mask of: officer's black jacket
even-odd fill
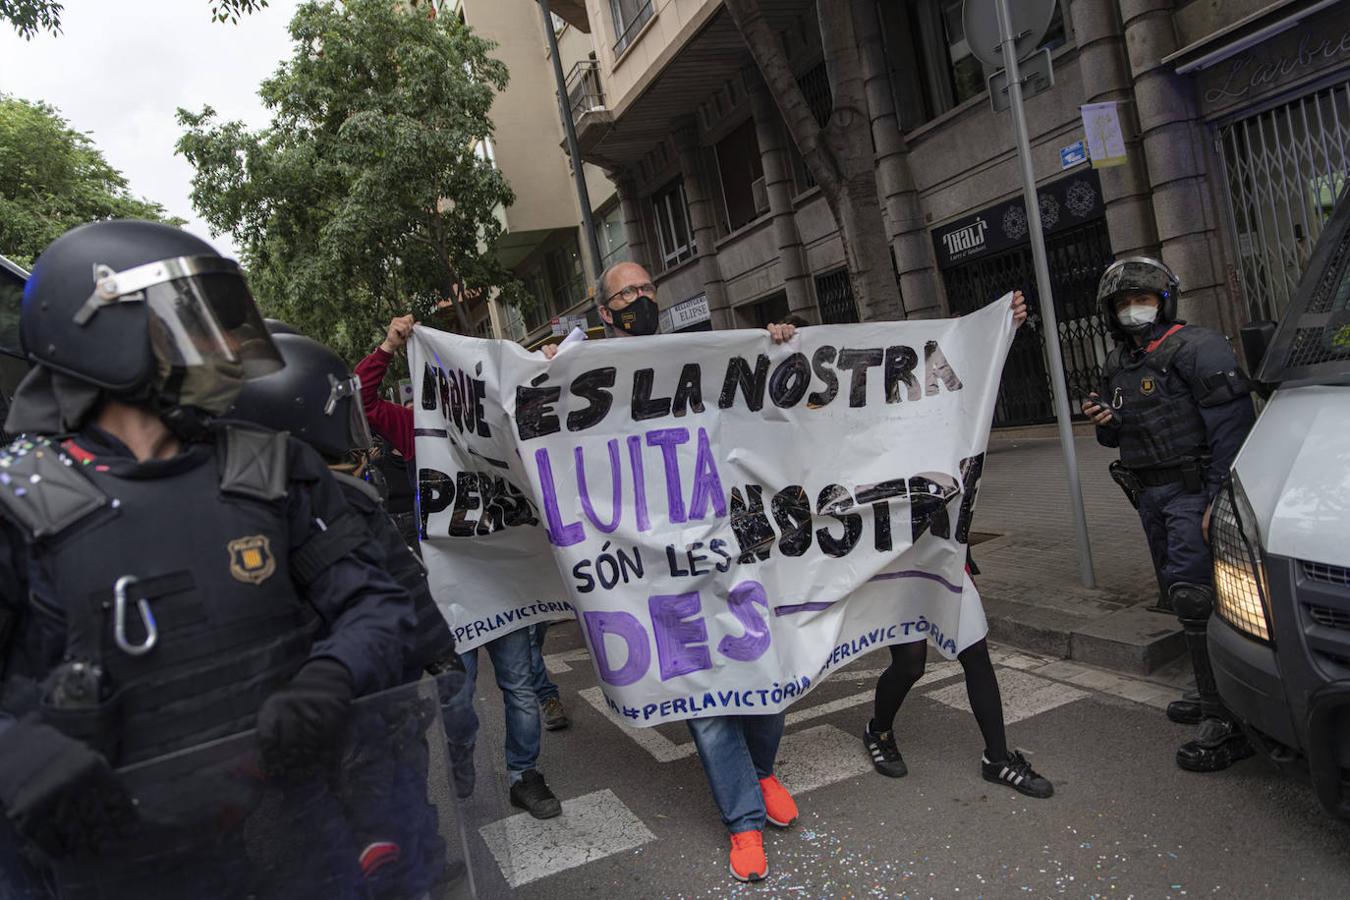
[[[1207,461],[1205,490],[1211,498],[1217,492],[1255,419],[1249,384],[1225,336],[1211,329],[1180,323],[1155,324],[1148,334],[1149,342],[1164,337],[1175,324],[1185,327],[1163,340],[1152,353],[1132,343],[1119,343],[1106,360],[1100,396],[1102,405],[1112,407],[1117,420],[1095,430],[1099,444],[1121,450],[1122,459],[1128,466],[1149,467],[1174,465],[1190,457]],[[1153,431],[1141,439],[1138,412],[1147,395],[1152,395],[1153,406],[1146,430]]]
[[[348,503],[362,518],[384,558],[384,568],[412,597],[417,621],[415,649],[409,663],[407,677],[414,678],[427,667],[447,662],[455,650],[453,637],[445,620],[432,598],[422,563],[409,547],[392,521],[373,487],[349,475],[339,473],[334,476]]]
[[[293,578],[297,593],[323,622],[321,632],[308,651],[308,659],[331,658],[349,669],[357,694],[374,692],[400,683],[413,646],[415,621],[411,597],[383,571],[381,550],[367,538],[303,582]],[[55,579],[47,570],[48,561],[32,549],[15,524],[0,522],[0,660],[7,689],[20,682],[37,684],[62,661],[66,645],[65,622],[59,617],[35,614],[35,605],[47,610],[62,610],[61,598],[53,596]],[[300,548],[351,512],[325,465],[313,450],[297,440],[287,439],[287,480],[284,508],[291,549]],[[154,478],[157,473],[213,464],[217,453],[213,442],[190,443],[174,459],[137,462],[131,451],[116,438],[92,425],[73,438],[73,443],[98,464],[129,477]],[[27,710],[16,709],[12,691],[0,699],[0,729],[6,727],[6,720]],[[223,548],[207,548],[219,557],[222,571],[227,560]]]

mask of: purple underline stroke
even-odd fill
[[[905,571],[882,573],[874,576],[869,581],[878,581],[905,578],[921,578],[931,580],[939,583],[949,591],[959,594],[963,592],[963,588],[953,584],[937,574],[914,570],[903,570]],[[836,601],[827,602],[809,602],[779,606],[773,608],[773,612],[776,617],[797,613],[819,611],[830,608]]]

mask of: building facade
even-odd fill
[[[1182,317],[1230,334],[1250,319],[1276,317],[1287,302],[1324,220],[1350,174],[1350,0],[1059,0],[1041,46],[1049,54],[1055,84],[1026,102],[1027,117],[1069,390],[1077,398],[1095,387],[1110,340],[1095,305],[1095,282],[1111,259],[1136,252],[1160,256],[1180,275]],[[793,312],[827,324],[857,320],[838,229],[730,15],[718,0],[555,0],[554,9],[587,44],[590,102],[572,108],[584,161],[607,175],[615,196],[598,203],[627,235],[624,254],[648,267],[656,277],[667,330],[759,326]],[[971,52],[962,29],[962,0],[887,0],[857,26],[880,198],[905,317],[957,315],[982,306],[1013,287],[1036,293],[1010,116],[991,107],[986,70]],[[831,87],[823,61],[815,0],[761,0],[809,106],[822,125],[832,112]],[[1040,423],[1053,417],[1043,333],[1036,316],[1014,343],[998,405],[998,424]],[[1123,159],[1108,167],[1083,158],[1083,105],[1110,103],[1124,142]]]
[[[510,307],[493,297],[474,324],[480,335],[520,341],[531,347],[552,339],[568,322],[600,327],[591,297],[598,266],[623,258],[626,245],[614,186],[599,166],[583,164],[602,257],[596,264],[588,258],[580,208],[564,136],[552,62],[540,4],[518,0],[452,0],[441,7],[442,14],[456,14],[478,34],[496,43],[492,55],[508,66],[509,83],[492,105],[493,136],[476,150],[500,169],[515,193],[515,202],[497,212],[506,233],[493,249],[504,265],[516,275],[533,299],[526,307]],[[555,15],[551,19],[564,71],[568,73],[570,112],[577,117],[604,103],[597,90],[590,35]]]

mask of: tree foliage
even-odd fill
[[[86,135],[73,129],[53,107],[0,94],[0,253],[25,266],[54,239],[73,226],[95,220],[114,218],[143,218],[182,224],[182,220],[169,217],[160,205],[131,196],[124,176],[108,163]]]
[[[27,40],[42,32],[61,33],[61,17],[64,11],[64,5],[56,0],[0,0],[0,19],[7,20],[13,25],[21,37]],[[254,12],[267,6],[269,0],[211,0],[211,16],[214,21],[237,23],[240,16]]]
[[[290,26],[294,54],[261,86],[260,95],[273,116],[269,127],[251,133],[239,122],[218,122],[210,106],[197,113],[179,110],[179,122],[187,129],[177,148],[195,167],[192,202],[211,228],[234,236],[264,308],[349,357],[364,353],[390,317],[410,310],[424,318],[452,299],[496,287],[514,301],[525,293],[488,250],[503,231],[496,211],[515,200],[500,172],[474,150],[492,134],[489,107],[508,79],[504,65],[488,56],[493,44],[476,36],[454,16],[429,17],[383,0],[312,0],[298,10]],[[469,323],[460,302],[450,303],[463,331]]]

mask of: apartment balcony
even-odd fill
[[[601,84],[598,61],[591,59],[577,62],[572,68],[565,81],[570,112],[576,132],[579,149],[583,159],[602,141],[613,125],[613,116],[606,104],[606,98]]]

